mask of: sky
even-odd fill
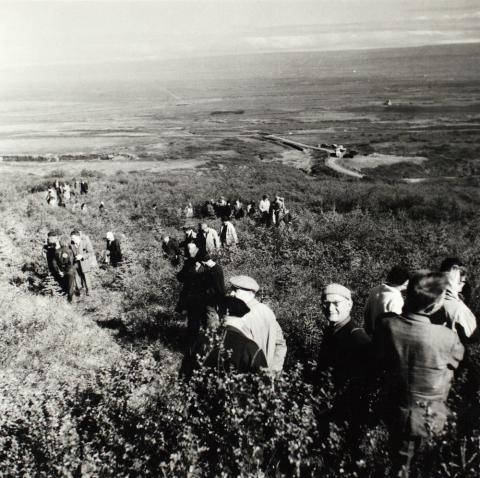
[[[124,62],[205,56],[269,52],[315,51],[416,46],[421,45],[480,42],[480,0],[200,0],[114,1],[82,1],[0,0],[0,72],[27,66]]]

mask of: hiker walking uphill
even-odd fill
[[[221,248],[220,239],[218,233],[214,229],[209,227],[207,223],[201,223],[198,230],[197,237],[197,244],[200,250],[201,255],[207,254],[211,254],[216,252]]]
[[[169,259],[174,266],[178,265],[180,261],[180,255],[181,253],[179,244],[175,238],[171,238],[167,233],[162,236],[162,246],[163,256]]]
[[[95,255],[91,242],[88,236],[82,233],[78,230],[73,230],[71,234],[71,248],[74,255],[77,280],[77,282],[85,291],[85,295],[89,295],[92,287],[91,280],[91,274],[97,266]]]
[[[267,224],[270,211],[270,200],[269,200],[267,195],[264,195],[260,201],[259,204],[259,209],[261,216],[261,221],[263,224]]]
[[[205,271],[205,267],[201,262],[201,258],[199,255],[199,249],[193,241],[187,245],[187,256],[183,266],[177,275],[177,279],[183,286],[176,309],[177,313],[186,314],[187,320],[188,333],[190,340],[198,335],[201,328],[205,327],[207,318],[205,298],[206,294]]]
[[[247,337],[256,342],[263,351],[266,357],[268,369],[274,372],[280,372],[283,368],[284,361],[287,351],[287,347],[282,330],[276,319],[275,315],[271,309],[266,305],[259,302],[255,297],[260,288],[256,280],[248,276],[241,275],[230,278],[231,290],[231,295],[241,300],[249,307],[250,311],[243,317],[241,322],[232,319],[230,323],[226,321],[226,325],[231,325],[240,328]]]
[[[385,418],[390,437],[391,455],[395,476],[408,477],[412,463],[424,443],[428,438],[441,432],[445,425],[448,414],[446,403],[454,372],[464,355],[464,348],[456,332],[443,325],[438,325],[431,322],[431,318],[444,304],[447,280],[444,274],[427,271],[421,271],[412,276],[407,288],[405,305],[401,315],[397,314],[386,315],[378,322],[374,336],[374,343],[378,362],[385,370],[384,386],[386,394],[384,398]]]
[[[238,238],[236,230],[234,226],[227,217],[222,217],[222,225],[220,233],[220,240],[222,247],[226,249],[230,249],[235,248],[238,242]]]
[[[399,266],[396,266],[391,269],[386,278],[386,282],[379,285],[371,290],[365,308],[365,330],[369,335],[373,335],[376,322],[381,315],[388,312],[401,313],[404,304],[404,300],[401,293],[406,290],[408,283],[409,271]]]
[[[67,297],[68,302],[72,302],[74,294],[79,294],[76,277],[75,258],[72,248],[70,246],[71,242],[68,236],[62,236],[59,241],[59,247],[56,251],[55,258],[60,277],[60,283],[63,290]]]
[[[56,251],[60,248],[59,242],[59,238],[60,232],[56,230],[51,230],[48,234],[46,243],[43,247],[43,254],[47,261],[48,270],[52,276],[56,281],[60,283],[61,278],[57,264],[55,258]]]
[[[114,267],[118,267],[122,263],[123,259],[120,242],[114,235],[112,231],[107,232],[105,237],[106,241],[106,261]]]
[[[188,247],[190,243],[193,243],[197,245],[197,235],[194,230],[194,226],[189,224],[183,227],[184,233],[184,239],[180,244],[180,245],[183,249],[184,253],[184,255],[187,259],[189,256],[189,251]]]

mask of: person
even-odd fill
[[[50,230],[47,235],[47,240],[43,247],[43,254],[47,261],[48,270],[52,276],[56,281],[60,283],[61,278],[57,264],[55,258],[56,251],[60,248],[59,242],[59,238],[60,232],[57,230]]]
[[[242,201],[241,203],[240,199],[237,199],[234,204],[233,208],[233,212],[235,219],[242,219],[245,215],[245,210],[244,212]]]
[[[88,193],[88,189],[89,187],[87,182],[82,180],[81,179],[80,186],[80,194],[83,195],[87,195]]]
[[[407,287],[405,304],[401,315],[392,313],[380,319],[375,330],[374,339],[377,360],[384,370],[385,409],[385,419],[389,433],[390,448],[393,470],[396,476],[408,477],[413,462],[426,439],[441,432],[444,427],[448,413],[446,402],[455,370],[464,356],[464,348],[456,332],[440,324],[431,323],[431,317],[443,306],[448,283],[445,274],[424,270],[416,273],[412,276]]]
[[[253,217],[255,214],[256,213],[255,204],[253,201],[250,201],[247,205],[246,209],[246,213],[248,217]]]
[[[193,206],[191,202],[188,202],[184,210],[184,214],[187,219],[193,218],[194,213],[193,208]]]
[[[105,210],[105,206],[104,201],[101,201],[99,207],[99,212],[102,214]]]
[[[364,320],[365,318],[365,330],[371,336],[373,335],[376,321],[380,315],[390,312],[401,314],[404,303],[402,292],[405,291],[408,284],[409,271],[401,266],[394,266],[387,275],[386,282],[379,285],[371,290],[365,307]]]
[[[233,370],[239,373],[258,373],[259,371],[268,367],[267,361],[264,353],[257,343],[246,335],[243,330],[243,320],[250,311],[249,307],[240,299],[232,297],[226,297],[223,302],[224,314],[224,328],[220,347],[216,347],[207,357],[205,361],[206,366],[214,367],[225,372]]]
[[[463,263],[457,258],[446,258],[442,263],[439,270],[447,275],[447,286],[444,304],[437,317],[442,316],[446,324],[458,333],[463,343],[467,343],[472,337],[477,327],[476,317],[462,299],[462,291],[466,281],[467,270]]]
[[[314,383],[319,386],[323,386],[323,379],[322,375],[326,370],[331,370],[335,394],[331,409],[325,410],[322,416],[326,431],[328,423],[347,424],[347,430],[346,439],[354,450],[358,448],[362,433],[362,426],[367,422],[369,390],[369,381],[373,375],[372,350],[371,340],[363,328],[356,326],[351,319],[351,312],[353,304],[351,291],[341,284],[331,283],[322,290],[322,303],[323,313],[328,323],[317,359],[317,367]]]
[[[200,222],[196,240],[200,250],[201,255],[214,253],[219,250],[221,245],[219,235],[214,229],[209,227],[207,223],[201,223]]]
[[[263,224],[267,224],[270,210],[270,200],[269,200],[267,195],[263,195],[263,196],[259,203],[259,209],[261,216],[261,221]]]
[[[197,235],[194,231],[193,225],[188,224],[183,227],[184,233],[184,239],[181,243],[180,245],[183,249],[184,251],[184,255],[187,259],[189,257],[188,246],[191,242],[197,244]]]
[[[57,206],[57,194],[54,188],[52,187],[50,187],[49,189],[48,187],[46,199],[48,205],[53,206]]]
[[[260,287],[256,280],[248,276],[242,275],[230,277],[231,295],[241,300],[249,307],[250,311],[242,318],[241,327],[242,332],[249,338],[257,343],[264,353],[267,361],[268,369],[273,372],[278,373],[282,371],[287,351],[287,347],[282,330],[276,319],[275,314],[267,305],[260,302],[255,297]]]
[[[285,202],[284,198],[277,195],[274,200],[271,204],[270,207],[268,225],[280,225],[285,213]]]
[[[213,331],[220,341],[211,343],[208,332],[202,332],[185,354],[181,365],[180,374],[188,380],[192,375],[194,370],[199,368],[203,361],[204,366],[215,369],[219,372],[227,373],[233,371],[240,373],[257,373],[261,370],[267,368],[266,358],[260,347],[242,331],[241,320],[250,310],[242,300],[232,297],[223,297],[220,309],[220,313],[224,320],[224,324],[221,328],[219,319],[209,322],[209,332]]]
[[[171,263],[175,266],[179,264],[180,260],[180,248],[176,239],[171,237],[167,234],[162,235],[162,236],[162,249],[164,257],[170,259]]]
[[[64,186],[63,197],[64,195],[64,202],[68,203],[71,197],[71,188],[69,184],[67,182]]]
[[[221,196],[217,204],[216,210],[217,216],[222,217],[230,217],[231,215],[231,207],[229,201],[226,200],[224,196]]]
[[[238,237],[234,225],[230,222],[228,217],[224,216],[221,220],[222,220],[222,225],[220,233],[220,240],[222,247],[227,249],[236,247],[238,241]]]
[[[199,254],[199,249],[195,242],[187,243],[187,256],[182,268],[177,275],[177,280],[183,284],[176,310],[178,312],[187,316],[187,321],[188,337],[190,342],[197,337],[202,327],[205,327],[206,317],[205,295],[206,297],[205,268],[201,262]]]
[[[75,263],[75,258],[72,250],[70,246],[70,241],[67,235],[59,238],[59,247],[55,253],[55,260],[60,278],[60,284],[63,290],[67,295],[68,302],[72,302],[74,294],[79,294],[76,278]]]
[[[123,260],[120,241],[115,237],[112,231],[108,231],[105,236],[106,242],[106,257],[108,261],[113,267],[117,267],[121,264]]]
[[[207,254],[204,254],[199,258],[204,268],[205,292],[205,303],[208,315],[217,314],[222,298],[226,295],[226,291],[223,268],[217,263]]]
[[[88,211],[88,207],[86,203],[82,203],[80,209],[82,213],[87,213]]]
[[[91,288],[91,278],[90,274],[97,265],[95,254],[90,239],[78,230],[76,229],[71,232],[71,249],[74,255],[74,260],[77,283],[84,289],[87,296],[89,295]]]
[[[202,213],[203,217],[211,218],[215,218],[216,212],[215,214],[215,209],[213,204],[213,200],[209,200],[205,202],[205,204],[202,209]]]

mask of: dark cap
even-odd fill
[[[79,230],[75,229],[73,231],[72,229],[71,236],[73,235],[80,236],[80,234]]]

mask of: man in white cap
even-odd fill
[[[230,282],[232,291],[231,295],[243,301],[248,307],[250,311],[240,319],[240,324],[235,324],[236,327],[240,328],[246,336],[255,342],[263,351],[266,357],[269,371],[280,372],[282,369],[287,351],[287,347],[282,330],[276,319],[275,315],[271,309],[266,305],[259,302],[254,296],[260,288],[256,280],[248,276],[242,275],[231,277]]]
[[[332,283],[324,288],[322,294],[322,303],[324,315],[329,324],[325,332],[318,358],[316,384],[321,387],[325,385],[322,373],[331,368],[335,392],[332,408],[323,415],[326,423],[348,424],[346,440],[355,450],[358,446],[362,433],[362,426],[366,420],[368,409],[368,388],[369,378],[372,373],[372,349],[371,340],[363,328],[358,327],[352,322],[350,314],[353,304],[350,290],[343,285]]]

